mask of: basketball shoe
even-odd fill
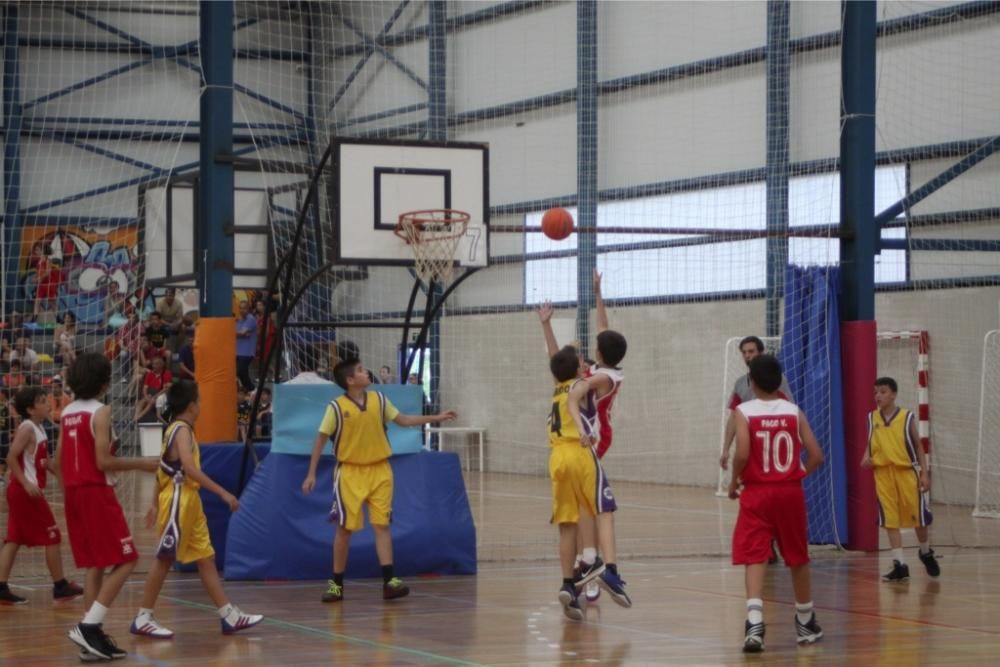
[[[10,589],[7,583],[0,585],[0,605],[22,605],[27,604],[27,599],[23,597],[15,595]]]
[[[260,623],[264,617],[258,614],[247,614],[234,605],[226,618],[220,619],[222,634],[229,635],[251,628]]]
[[[764,647],[765,626],[764,622],[753,624],[747,619],[745,622],[745,636],[743,646],[743,652],[748,653],[755,653],[763,651]]]
[[[160,624],[150,613],[140,613],[135,618],[130,628],[130,633],[135,635],[144,636],[161,639],[169,639],[175,636],[173,632]]]
[[[814,643],[823,637],[823,633],[822,628],[818,625],[814,612],[807,623],[803,624],[799,621],[798,616],[795,617],[795,624],[797,636],[797,643],[802,644],[810,644]]]
[[[383,599],[388,600],[400,598],[407,596],[410,592],[410,589],[404,584],[402,580],[396,577],[394,577],[383,585]]]
[[[935,555],[934,549],[929,549],[927,553],[919,552],[919,557],[924,566],[929,576],[934,577],[938,577],[940,574],[940,567]]]
[[[599,584],[609,593],[614,601],[621,606],[628,608],[632,606],[631,600],[625,589],[626,583],[619,575],[616,571],[606,567],[598,579]]]
[[[886,582],[901,582],[909,579],[909,569],[907,564],[901,563],[897,560],[893,560],[893,567],[889,572],[882,576],[882,580]]]
[[[83,595],[83,588],[74,582],[66,581],[64,578],[62,581],[53,585],[53,599],[58,602],[66,602],[74,600]]]
[[[564,614],[569,618],[576,621],[580,621],[584,620],[584,613],[581,607],[575,585],[565,583],[561,588],[558,594],[558,599],[563,606]]]

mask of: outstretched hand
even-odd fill
[[[452,421],[456,419],[458,415],[456,411],[452,410],[448,410],[444,412],[436,415],[438,421]]]
[[[548,300],[538,306],[536,310],[539,320],[543,324],[548,323],[552,318],[554,310],[551,302]]]
[[[593,272],[593,289],[595,294],[599,294],[601,292],[601,288],[602,274],[595,269]]]

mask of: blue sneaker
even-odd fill
[[[626,608],[630,608],[632,605],[631,601],[625,589],[626,582],[615,572],[609,569],[605,569],[598,578],[598,582],[611,596],[616,603]]]
[[[235,614],[226,619],[220,619],[222,634],[229,635],[251,628],[260,623],[264,617],[257,614],[248,614],[234,607]],[[232,622],[228,619],[233,618]]]
[[[575,587],[570,584],[564,584],[560,590],[558,596],[560,603],[563,605],[564,613],[570,620],[580,621],[584,620],[584,613],[581,607]]]

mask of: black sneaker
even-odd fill
[[[84,663],[101,662],[107,661],[106,659],[91,653],[85,649],[81,649],[78,657],[80,661]]]
[[[897,560],[893,560],[893,568],[886,574],[882,576],[882,580],[886,582],[901,582],[909,579],[909,570],[907,564],[901,563]]]
[[[28,603],[26,598],[13,594],[7,585],[4,585],[0,590],[0,605],[23,605]]]
[[[567,583],[563,585],[558,594],[558,598],[563,607],[565,615],[569,618],[576,621],[580,621],[584,620],[584,613],[580,604],[575,586]]]
[[[745,636],[742,650],[746,653],[757,653],[764,650],[765,623],[752,624],[749,620],[745,620]]]
[[[940,574],[940,568],[933,549],[929,549],[927,553],[920,552],[919,557],[924,566],[929,576],[934,577],[938,577]]]
[[[68,634],[69,638],[83,650],[104,660],[111,660],[110,647],[106,646],[104,634],[99,624],[86,624],[80,623],[71,630]]]
[[[125,659],[128,655],[127,651],[119,648],[111,636],[106,633],[105,634],[101,628],[101,633],[104,640],[106,652],[112,660]]]
[[[801,623],[796,615],[795,620],[795,624],[797,636],[797,643],[802,644],[810,644],[814,643],[823,637],[823,631],[816,621],[814,612],[806,624]]]
[[[84,591],[82,587],[73,582],[63,581],[63,584],[55,584],[53,587],[53,600],[60,602],[71,601],[82,596]]]
[[[579,569],[574,575],[574,583],[578,591],[582,590],[585,586],[603,573],[606,569],[603,561],[600,557],[596,557],[594,563],[588,565],[585,563],[581,562]]]

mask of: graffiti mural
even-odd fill
[[[58,312],[73,311],[79,322],[103,326],[110,315],[108,304],[121,304],[127,295],[131,297],[138,287],[139,279],[138,243],[140,227],[136,224],[120,226],[107,230],[71,226],[30,226],[23,228],[21,237],[20,280],[20,298],[33,305],[38,285],[37,268],[44,258],[61,260],[62,277],[58,285]],[[31,313],[31,304],[23,309]]]

